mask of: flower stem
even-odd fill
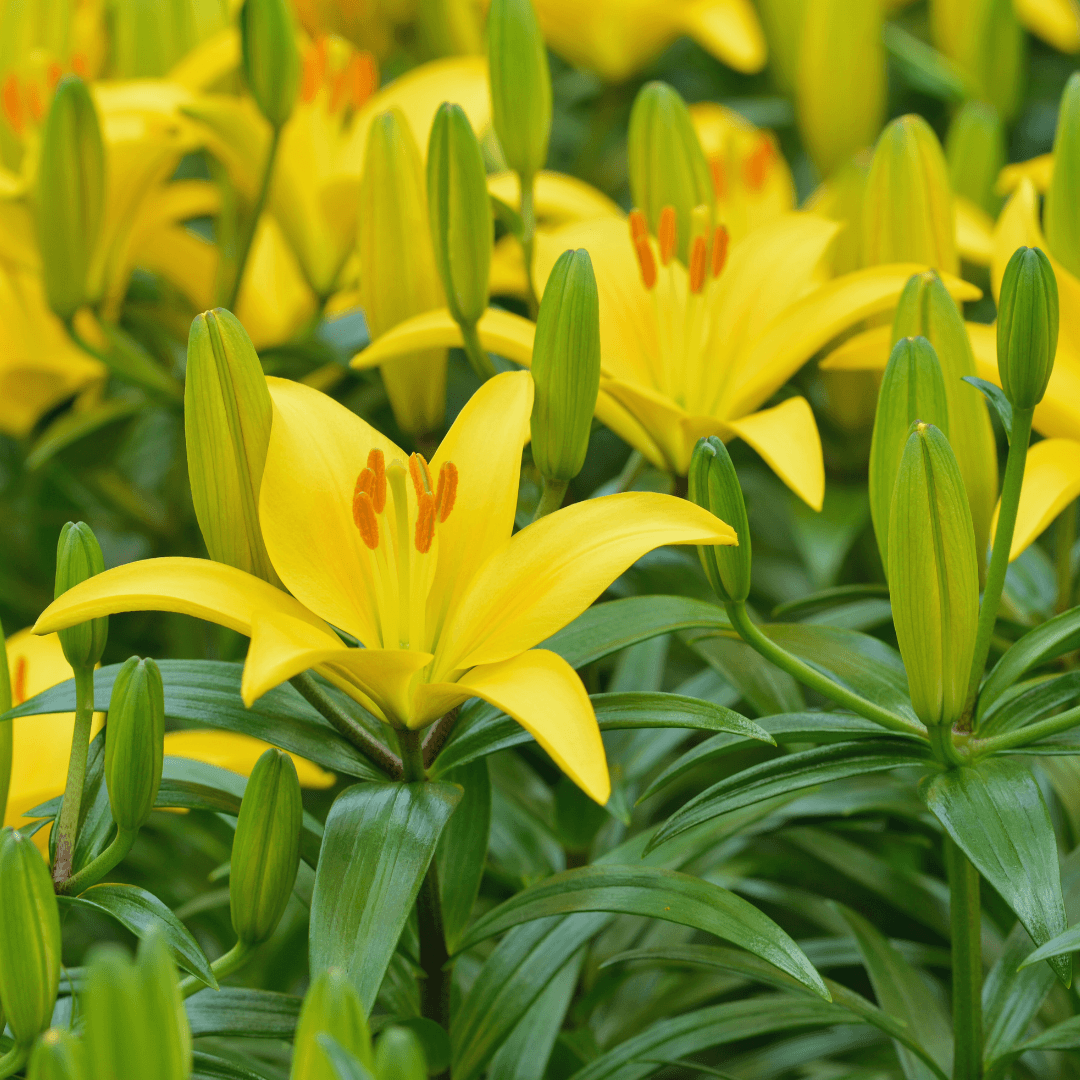
[[[16,1044],[5,1054],[0,1059],[0,1078],[10,1077],[24,1065],[29,1056],[31,1045],[22,1045]]]
[[[1080,707],[1075,707],[1062,713],[1012,731],[982,739],[973,740],[971,744],[972,757],[977,758],[1027,745],[1036,741],[1080,726]]]
[[[1061,613],[1072,607],[1073,584],[1072,561],[1072,551],[1077,537],[1077,503],[1071,502],[1059,515],[1056,525],[1056,565],[1057,593],[1056,612]]]
[[[1014,410],[1007,462],[1000,502],[998,522],[980,610],[975,647],[968,685],[967,702],[959,726],[963,730],[971,730],[972,717],[982,676],[986,663],[1008,565],[1030,437],[1033,409]]]
[[[422,759],[425,770],[432,765],[448,739],[459,714],[460,706],[455,706],[442,717],[433,728],[430,734],[424,741],[422,747]]]
[[[568,481],[561,480],[544,477],[541,496],[532,520],[534,522],[558,510],[562,504],[568,487]]]
[[[402,779],[406,782],[418,782],[427,780],[420,732],[410,729],[399,729],[397,733],[401,753],[402,771]]]
[[[520,176],[521,197],[520,204],[520,215],[522,223],[522,232],[521,241],[524,257],[527,287],[527,300],[529,317],[535,321],[538,312],[539,304],[534,282],[533,267],[535,244],[535,228],[536,224],[534,198],[535,175],[528,178]]]
[[[242,232],[232,284],[228,294],[226,306],[231,312],[235,310],[246,266],[257,229],[259,220],[265,208],[268,197],[280,139],[280,129],[274,128],[272,135],[258,193],[251,215]]]
[[[94,708],[94,673],[92,667],[79,667],[74,670],[76,695],[76,711],[65,791],[57,824],[56,855],[52,878],[58,889],[70,878],[80,818]]]
[[[215,977],[219,982],[227,977],[244,965],[255,950],[256,946],[238,940],[234,946],[210,965]],[[180,984],[181,995],[185,998],[189,997],[208,985],[200,979],[190,975],[182,980]]]
[[[929,729],[929,736],[932,749],[936,758],[948,767],[970,764],[970,759],[959,751],[953,739],[953,730],[950,724],[939,724]]]
[[[118,829],[117,835],[106,849],[88,865],[57,887],[58,894],[67,895],[77,895],[96,884],[122,861],[131,849],[137,836],[137,830],[130,831]]]
[[[13,753],[13,723],[9,721],[0,723],[0,821],[5,819],[10,784]],[[14,705],[9,666],[2,624],[0,624],[0,716],[9,711]]]
[[[978,872],[964,853],[950,838],[945,837],[945,855],[950,891],[954,1044],[953,1080],[978,1080],[982,1075],[983,1040],[982,1025],[982,979],[980,881]]]
[[[811,689],[815,690],[844,707],[890,730],[926,738],[926,733],[920,725],[886,710],[835,682],[797,657],[789,653],[766,636],[750,619],[744,602],[729,602],[725,606],[729,619],[741,638],[761,655]]]
[[[428,867],[418,898],[417,906],[421,964],[425,974],[425,984],[423,990],[423,1015],[436,1022],[445,1030],[449,1031],[449,1016],[451,975],[446,966],[450,958],[445,942],[437,868],[434,857]]]
[[[483,381],[492,378],[496,373],[493,363],[481,344],[476,325],[459,324],[463,337],[463,347],[467,358],[476,375]]]

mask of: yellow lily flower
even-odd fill
[[[608,82],[622,82],[643,68],[681,35],[690,36],[710,53],[735,70],[751,74],[762,69],[767,57],[765,40],[756,11],[749,0],[595,0],[585,5],[572,0],[536,0],[535,6],[544,34],[553,49],[572,63],[595,71]]]
[[[125,565],[98,575],[59,597],[39,619],[34,632],[47,633],[98,614],[130,610],[171,610],[206,618],[251,636],[241,691],[247,704],[281,682],[311,667],[386,721],[399,727],[422,728],[474,695],[497,705],[528,729],[565,773],[601,804],[607,800],[609,784],[603,749],[591,704],[576,673],[558,655],[535,646],[582,612],[619,574],[646,552],[663,544],[736,543],[732,529],[692,504],[663,495],[630,493],[574,504],[512,535],[522,448],[528,438],[533,386],[529,374],[517,371],[492,378],[466,404],[429,465],[418,455],[410,456],[335,401],[301,384],[270,378],[274,415],[262,486],[260,519],[268,554],[291,595],[239,570],[205,560],[168,558]],[[364,647],[348,647],[331,627],[339,627]]]
[[[12,827],[27,825],[26,811],[64,793],[74,722],[74,712],[24,717],[9,721],[13,726],[13,751],[11,784],[3,824]],[[74,677],[56,635],[36,636],[27,628],[8,637],[6,645],[14,705],[18,705],[49,688]],[[246,735],[231,732],[186,730],[167,733],[165,740],[165,754],[203,761],[248,776],[267,744]],[[321,789],[332,785],[335,777],[307,760],[293,756],[302,786]],[[35,841],[47,855],[48,826],[35,833]],[[97,713],[93,730],[99,731],[105,715]]]

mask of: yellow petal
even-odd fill
[[[1032,445],[1027,457],[1016,522],[1009,558],[1014,560],[1045,530],[1056,517],[1080,495],[1080,442],[1052,437]],[[994,514],[992,533],[996,528],[1000,504]]]
[[[171,70],[168,75],[169,80],[194,91],[208,89],[239,67],[241,56],[240,34],[236,27],[228,27],[215,33],[181,59]]]
[[[824,495],[825,475],[820,438],[811,408],[803,397],[793,397],[772,408],[735,420],[727,420],[728,427],[753,447],[787,486],[815,510],[820,511]]]
[[[559,768],[597,803],[605,804],[610,796],[610,783],[604,749],[592,705],[578,676],[566,661],[556,654],[545,650],[531,650],[507,660],[474,668],[456,684],[501,709],[520,723],[548,753]]]
[[[164,748],[165,755],[192,759],[224,768],[244,776],[249,776],[259,758],[271,744],[238,732],[210,730],[185,730],[166,733]],[[304,758],[290,753],[301,787],[322,790],[333,786],[337,777]]]
[[[957,249],[962,259],[976,266],[990,266],[993,249],[993,219],[980,207],[962,196],[953,195],[955,235]]]
[[[407,455],[359,417],[322,392],[292,381],[277,378],[268,380],[275,410],[261,488],[259,514],[267,551],[283,583],[303,605],[354,636],[370,648],[381,644],[377,599],[371,585],[376,555],[366,546],[353,520],[352,502],[356,481],[373,447],[383,452],[385,464],[405,460]]]
[[[201,559],[170,557],[124,564],[88,579],[63,594],[44,611],[33,628],[34,634],[47,634],[99,616],[131,611],[171,611],[190,615],[213,622],[250,637],[253,621],[262,616],[278,613],[298,619],[331,634],[329,627],[293,597],[262,580],[233,567]]]
[[[670,398],[646,385],[615,379],[602,378],[603,391],[628,413],[645,432],[662,454],[662,468],[677,475],[685,475],[689,466],[689,459],[693,444],[687,441],[687,423],[691,418],[689,413]],[[707,434],[719,434],[719,422],[701,418],[714,429]]]
[[[492,297],[511,297],[525,302],[528,297],[528,281],[522,247],[516,238],[508,234],[500,238],[493,247],[489,281],[489,292]]]
[[[819,364],[820,370],[851,371],[883,371],[887,364],[892,344],[892,327],[887,323],[856,334],[845,341],[825,357]]]
[[[1053,153],[1047,153],[1023,162],[1006,165],[1000,172],[996,186],[997,194],[1004,195],[1012,193],[1024,178],[1029,179],[1037,191],[1044,192],[1049,188],[1053,171]]]
[[[436,670],[442,672],[505,660],[541,642],[583,612],[617,576],[649,550],[668,544],[735,544],[735,532],[726,524],[691,502],[660,494],[635,492],[612,495],[574,504],[529,525],[494,554],[471,583],[438,649]]]
[[[537,220],[548,228],[568,223],[600,217],[611,216],[621,219],[625,216],[620,207],[606,195],[586,182],[570,175],[546,170],[536,173],[534,184],[534,210]],[[510,170],[488,176],[488,189],[491,194],[516,209],[520,209],[520,182],[517,174]]]
[[[666,457],[655,439],[636,417],[620,402],[605,390],[605,385],[610,381],[602,378],[595,411],[596,418],[628,444],[639,451],[646,459],[659,469],[665,470],[669,468]]]
[[[744,73],[755,73],[764,67],[767,57],[765,38],[754,7],[746,0],[696,0],[679,13],[685,32],[730,67]]]
[[[1072,53],[1080,52],[1080,11],[1073,0],[1013,0],[1013,8],[1018,21],[1027,29],[1061,52]]]

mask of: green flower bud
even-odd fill
[[[997,177],[1005,161],[1004,132],[1000,117],[993,105],[979,101],[969,101],[957,113],[949,127],[946,138],[945,151],[951,187],[955,195],[964,197],[996,217],[1001,201],[995,192]]]
[[[685,265],[694,232],[693,214],[696,207],[704,205],[707,209],[710,222],[715,212],[715,193],[708,163],[685,102],[676,90],[663,82],[650,82],[640,89],[631,112],[628,139],[628,163],[631,194],[635,205],[642,210],[653,234],[659,229],[661,213],[667,205],[673,207],[676,217],[676,252]]]
[[[1070,77],[1062,94],[1053,151],[1053,168],[1050,186],[1046,194],[1043,221],[1047,243],[1051,252],[1074,276],[1080,277],[1080,71]]]
[[[427,179],[429,222],[436,263],[451,314],[459,324],[474,326],[486,309],[494,229],[482,152],[465,113],[458,104],[443,103],[437,112],[431,128],[428,152]]]
[[[75,76],[66,76],[59,81],[43,130],[35,193],[35,216],[45,292],[50,307],[63,319],[70,319],[83,304],[96,299],[92,278],[92,267],[104,216],[105,194],[105,158],[101,132],[94,104],[86,84]]]
[[[303,814],[300,788],[295,768],[289,755],[272,747],[260,757],[247,783],[238,817],[231,858],[230,903],[233,927],[241,942],[255,946],[268,939],[278,924],[294,885],[299,861],[299,845]]]
[[[49,870],[33,842],[16,831],[5,829],[0,833],[0,1005],[16,1044],[28,1047],[50,1023],[58,992],[61,964],[61,934],[58,907]]]
[[[290,1080],[338,1080],[338,1074],[318,1042],[318,1034],[327,1032],[345,1049],[356,1057],[371,1071],[374,1067],[369,1029],[358,993],[341,969],[331,968],[315,976],[305,997],[296,1028]]]
[[[428,1070],[423,1046],[417,1034],[409,1028],[400,1026],[387,1028],[380,1036],[374,1049],[374,1071],[379,1080],[426,1080]]]
[[[880,386],[869,460],[869,491],[871,514],[883,566],[888,567],[889,516],[896,479],[911,425],[918,420],[934,424],[947,435],[949,430],[947,403],[944,380],[934,349],[924,337],[906,337],[894,346]]]
[[[189,479],[196,516],[211,559],[242,569],[275,585],[281,584],[267,554],[258,519],[258,502],[272,419],[272,404],[260,360],[244,328],[232,313],[220,308],[197,315],[189,331],[185,393],[185,429]]]
[[[508,166],[521,175],[525,187],[546,162],[552,119],[552,92],[546,47],[531,0],[493,0],[488,15],[488,52],[493,124]]]
[[[27,1075],[28,1080],[88,1080],[83,1045],[66,1029],[49,1028],[39,1039],[30,1058]]]
[[[106,731],[104,772],[113,816],[120,831],[136,832],[147,822],[154,807],[162,774],[164,745],[164,699],[161,675],[155,661],[133,656],[126,661],[116,676],[111,694]]]
[[[175,963],[162,934],[158,932],[151,932],[140,941],[136,958],[136,966],[141,978],[144,1005],[149,1022],[148,1029],[156,1043],[156,1058],[157,1070],[151,1074],[164,1080],[187,1080],[192,1070],[192,1044],[191,1033]]]
[[[902,292],[894,317],[892,341],[909,336],[922,336],[929,340],[936,353],[943,377],[949,418],[948,436],[965,484],[976,538],[976,548],[982,564],[989,544],[991,520],[998,495],[997,449],[987,405],[981,391],[962,380],[977,374],[975,359],[962,314],[936,272],[929,271],[910,278]],[[937,423],[931,416],[922,418]]]
[[[58,597],[79,583],[102,572],[105,568],[102,553],[93,531],[83,522],[68,522],[63,528],[58,541],[54,597]],[[92,668],[99,662],[107,640],[108,630],[108,616],[102,616],[58,632],[64,654],[72,668]]]
[[[688,477],[688,493],[691,500],[731,526],[738,539],[738,546],[722,546],[704,545],[698,547],[699,556],[704,570],[714,591],[721,600],[740,602],[748,598],[751,582],[751,541],[743,494],[733,465],[723,442],[716,436],[699,439],[693,452]]]
[[[263,115],[275,129],[280,130],[291,116],[299,92],[302,69],[301,58],[297,42],[297,29],[289,0],[244,0],[240,18],[243,72],[249,89]]]
[[[1012,254],[1003,276],[998,300],[997,343],[998,367],[1002,388],[1015,409],[1030,409],[1041,401],[1052,372],[1057,347],[1059,316],[1057,283],[1053,270],[1045,254],[1038,248],[1020,247]]]
[[[590,258],[586,250],[566,251],[558,259],[548,279],[539,309],[531,369],[536,390],[531,421],[533,460],[545,478],[569,481],[580,472],[585,459],[599,386],[600,370],[600,341],[598,292]]]
[[[919,115],[907,115],[894,120],[883,130],[875,149],[863,203],[863,255],[868,266],[902,261],[923,263],[952,274],[959,274],[959,259],[956,248],[952,196],[944,154],[933,130]]]
[[[925,725],[952,725],[963,712],[978,623],[979,587],[974,535],[962,480],[948,440],[935,426],[916,422],[905,446],[893,495],[889,524],[888,567],[894,626],[908,678],[910,696],[915,713]]]

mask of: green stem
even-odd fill
[[[444,1030],[449,1031],[449,1018],[451,975],[446,966],[449,960],[449,954],[446,946],[436,863],[433,857],[428,869],[417,901],[418,924],[421,964],[425,974],[423,994],[423,1015],[439,1024]]]
[[[492,378],[496,373],[493,363],[481,344],[475,324],[471,325],[459,324],[463,337],[463,347],[467,358],[474,371],[482,381]]]
[[[401,753],[402,771],[402,779],[406,782],[419,782],[427,779],[426,774],[421,737],[419,732],[411,729],[399,729],[397,733]]]
[[[10,1077],[24,1065],[28,1058],[32,1047],[28,1045],[21,1045],[17,1044],[0,1058],[0,1078]]]
[[[53,879],[58,888],[64,884],[70,876],[81,811],[94,706],[94,673],[92,667],[75,668],[76,710],[66,785],[57,826],[56,856],[53,871]]]
[[[399,758],[365,731],[362,726],[337,705],[308,672],[293,677],[290,681],[294,688],[348,741],[358,749],[390,777],[396,779],[401,777],[402,764]]]
[[[961,753],[954,742],[952,726],[945,724],[932,726],[929,730],[931,747],[936,758],[944,764],[950,767],[970,764],[970,757]]]
[[[118,829],[117,835],[106,849],[99,856],[57,888],[57,892],[63,895],[77,895],[96,884],[122,861],[130,851],[138,834],[137,830],[130,831]]]
[[[456,722],[459,712],[460,706],[456,706],[445,714],[436,724],[429,735],[422,743],[422,762],[425,770],[432,765],[448,739]]]
[[[982,1026],[982,974],[980,884],[978,872],[963,852],[950,838],[945,837],[945,855],[950,891],[954,1049],[953,1080],[980,1080],[982,1073],[983,1041]]]
[[[544,476],[543,481],[542,493],[532,520],[534,522],[558,510],[562,505],[568,486],[568,481],[554,479]]]
[[[926,738],[926,732],[920,725],[890,712],[835,682],[779,646],[765,635],[750,619],[744,602],[728,602],[725,607],[731,623],[742,639],[764,657],[808,687],[817,691],[842,706],[890,730]]]
[[[13,752],[13,723],[8,721],[0,723],[0,822],[6,817],[6,810],[9,793]],[[0,715],[7,713],[14,706],[9,665],[3,628],[0,623]]]
[[[255,950],[256,946],[238,940],[234,946],[211,964],[211,969],[219,983],[244,965]],[[189,975],[180,982],[180,989],[183,997],[187,998],[208,986],[200,979]]]
[[[525,263],[527,286],[527,300],[529,317],[535,321],[538,312],[539,304],[534,280],[533,267],[535,247],[535,231],[536,221],[535,217],[534,194],[535,176],[526,177],[520,176],[521,195],[520,206],[520,213],[522,224],[522,235],[521,240]]]
[[[1058,518],[1055,531],[1057,595],[1056,610],[1059,614],[1069,609],[1072,605],[1073,586],[1072,563],[1072,550],[1076,541],[1077,529],[1077,506],[1075,502],[1067,505]]]
[[[1052,717],[1025,726],[1016,730],[985,738],[974,740],[970,745],[973,758],[977,758],[1027,745],[1036,741],[1080,726],[1080,706]]]
[[[971,730],[971,720],[988,654],[1008,565],[1027,454],[1033,413],[1032,409],[1014,411],[1008,456],[999,507],[999,514],[990,563],[980,609],[976,641],[968,685],[967,702],[959,726],[963,730]]]
[[[280,130],[275,128],[272,134],[260,186],[250,219],[245,225],[239,245],[235,273],[226,306],[230,311],[234,311],[242,284],[244,273],[260,218],[265,208],[269,193],[280,139]]]

